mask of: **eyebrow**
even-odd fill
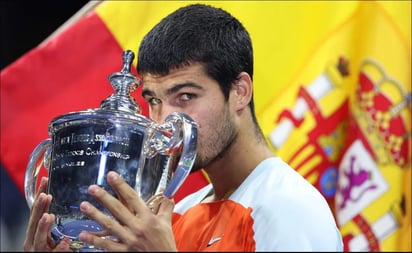
[[[143,97],[148,96],[152,96],[153,97],[155,95],[153,91],[147,89],[143,89],[141,93],[141,94]]]
[[[201,90],[204,88],[197,84],[192,82],[187,82],[189,83],[185,83],[177,84],[170,88],[166,90],[166,95],[170,95],[176,93],[180,90],[187,87],[195,88]],[[142,95],[143,97],[148,96],[155,96],[155,93],[151,90],[143,88],[142,93]]]

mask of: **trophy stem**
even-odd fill
[[[138,77],[131,73],[131,68],[132,62],[134,58],[134,54],[131,50],[127,50],[123,52],[123,66],[121,71],[111,74],[108,78],[111,84],[115,91],[115,93],[111,95],[100,103],[103,110],[120,111],[129,113],[133,114],[140,113],[142,108],[137,104],[135,99],[131,96],[131,92],[133,92],[142,82]]]

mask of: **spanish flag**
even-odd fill
[[[261,64],[260,68],[274,74],[263,81],[254,81],[257,86],[262,82],[272,86],[265,86],[266,92],[257,92],[258,101],[266,100],[258,112],[258,117],[276,153],[288,162],[323,193],[333,210],[344,240],[345,251],[411,251],[411,72],[411,1],[335,1],[307,2],[289,3],[289,8],[283,10],[288,17],[273,15],[273,28],[272,33],[280,42],[271,43],[272,51],[266,51],[264,58],[268,61],[280,61],[283,65]],[[288,4],[277,3],[275,9],[280,12]]]
[[[334,213],[343,237],[346,251],[411,251],[411,1],[196,1],[225,9],[239,19],[249,31],[253,42],[255,59],[254,94],[258,119],[273,151],[289,163],[324,195]],[[120,56],[123,50],[130,49],[136,52],[143,36],[163,17],[178,8],[195,1],[91,1],[46,40],[1,71],[1,163],[13,181],[23,193],[24,176],[29,154],[38,143],[48,137],[47,126],[52,118],[69,112],[98,107],[101,101],[113,92],[106,77],[121,68]],[[176,201],[209,182],[202,171],[190,176],[176,197]],[[143,110],[142,114],[147,114],[147,108],[137,89],[133,94]]]

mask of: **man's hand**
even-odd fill
[[[70,251],[68,239],[62,240],[58,245],[52,240],[51,235],[51,229],[54,222],[55,216],[48,213],[49,207],[52,199],[51,195],[46,194],[48,179],[46,178],[42,178],[39,188],[36,194],[34,203],[30,211],[30,217],[27,230],[26,231],[26,236],[23,247],[24,251]]]
[[[174,204],[172,200],[165,198],[161,200],[156,211],[152,212],[144,201],[138,195],[133,188],[128,185],[118,174],[112,171],[108,173],[107,178],[108,182],[116,193],[119,199],[117,199],[103,189],[95,185],[91,185],[88,190],[89,194],[103,205],[112,215],[115,219],[109,217],[89,203],[85,201],[81,203],[80,210],[90,218],[96,221],[106,229],[105,234],[117,239],[110,239],[100,236],[103,235],[84,231],[79,235],[79,239],[84,242],[109,251],[176,251],[175,241],[172,229],[171,220]]]

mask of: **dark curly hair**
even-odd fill
[[[233,83],[241,72],[247,72],[253,80],[253,50],[250,36],[248,32],[240,22],[230,14],[222,9],[203,4],[191,4],[178,9],[161,20],[157,25],[153,27],[143,39],[138,50],[137,68],[137,72],[141,75],[148,73],[159,75],[167,75],[170,69],[182,67],[194,62],[199,62],[204,64],[206,72],[209,76],[218,82],[227,101]],[[257,125],[254,109],[253,97],[249,105],[252,113],[253,119]]]

